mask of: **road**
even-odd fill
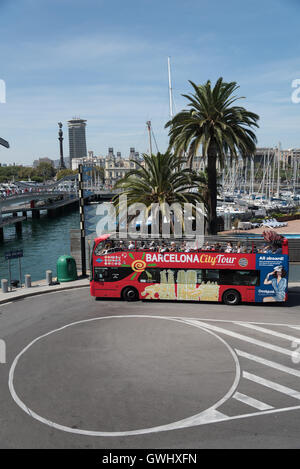
[[[300,448],[300,357],[298,353],[300,341],[300,293],[290,293],[288,305],[242,305],[235,307],[206,303],[147,302],[97,301],[90,297],[88,288],[41,295],[0,306],[0,338],[6,342],[6,364],[0,364],[0,448],[275,448]]]

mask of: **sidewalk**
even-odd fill
[[[41,280],[36,282],[32,282],[32,288],[25,288],[24,286],[21,288],[13,288],[11,292],[6,293],[2,293],[2,290],[0,290],[0,304],[2,304],[13,301],[40,294],[59,291],[62,290],[66,290],[78,288],[85,287],[89,286],[89,277],[81,279],[75,281],[67,282],[60,283],[59,285],[48,285],[45,280]]]
[[[295,283],[290,283],[288,284],[288,288],[289,292],[298,293],[300,293],[300,282],[293,282]]]

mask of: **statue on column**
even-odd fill
[[[64,164],[63,151],[63,133],[62,129],[63,125],[60,121],[58,124],[59,128],[59,135],[58,139],[60,143],[60,159],[59,168],[57,169],[61,170],[66,169],[65,162]]]

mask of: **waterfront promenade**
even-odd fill
[[[7,363],[0,365],[1,418],[0,443],[1,448],[226,448],[298,447],[300,404],[300,366],[292,344],[300,338],[300,285],[290,285],[289,302],[283,305],[241,305],[234,307],[209,303],[143,302],[125,302],[117,300],[96,300],[89,295],[88,279],[61,285],[61,289],[65,287],[82,287],[57,292],[57,286],[34,286],[32,292],[38,296],[19,299],[13,291],[9,303],[0,305],[0,337],[6,341]]]
[[[287,222],[287,226],[274,229],[276,232],[283,235],[288,234],[299,235],[300,238],[300,220],[292,220]],[[250,229],[251,230],[234,230],[226,231],[222,232],[222,235],[231,235],[239,233],[245,234],[261,234],[265,231],[269,230],[271,229],[266,226],[262,226],[262,227]]]

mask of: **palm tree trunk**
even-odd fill
[[[207,155],[208,159],[208,167],[207,165],[208,171],[208,233],[212,235],[217,234],[217,215],[216,211],[217,205],[217,173],[216,169],[217,155],[217,149],[215,143],[212,142],[209,146]]]

